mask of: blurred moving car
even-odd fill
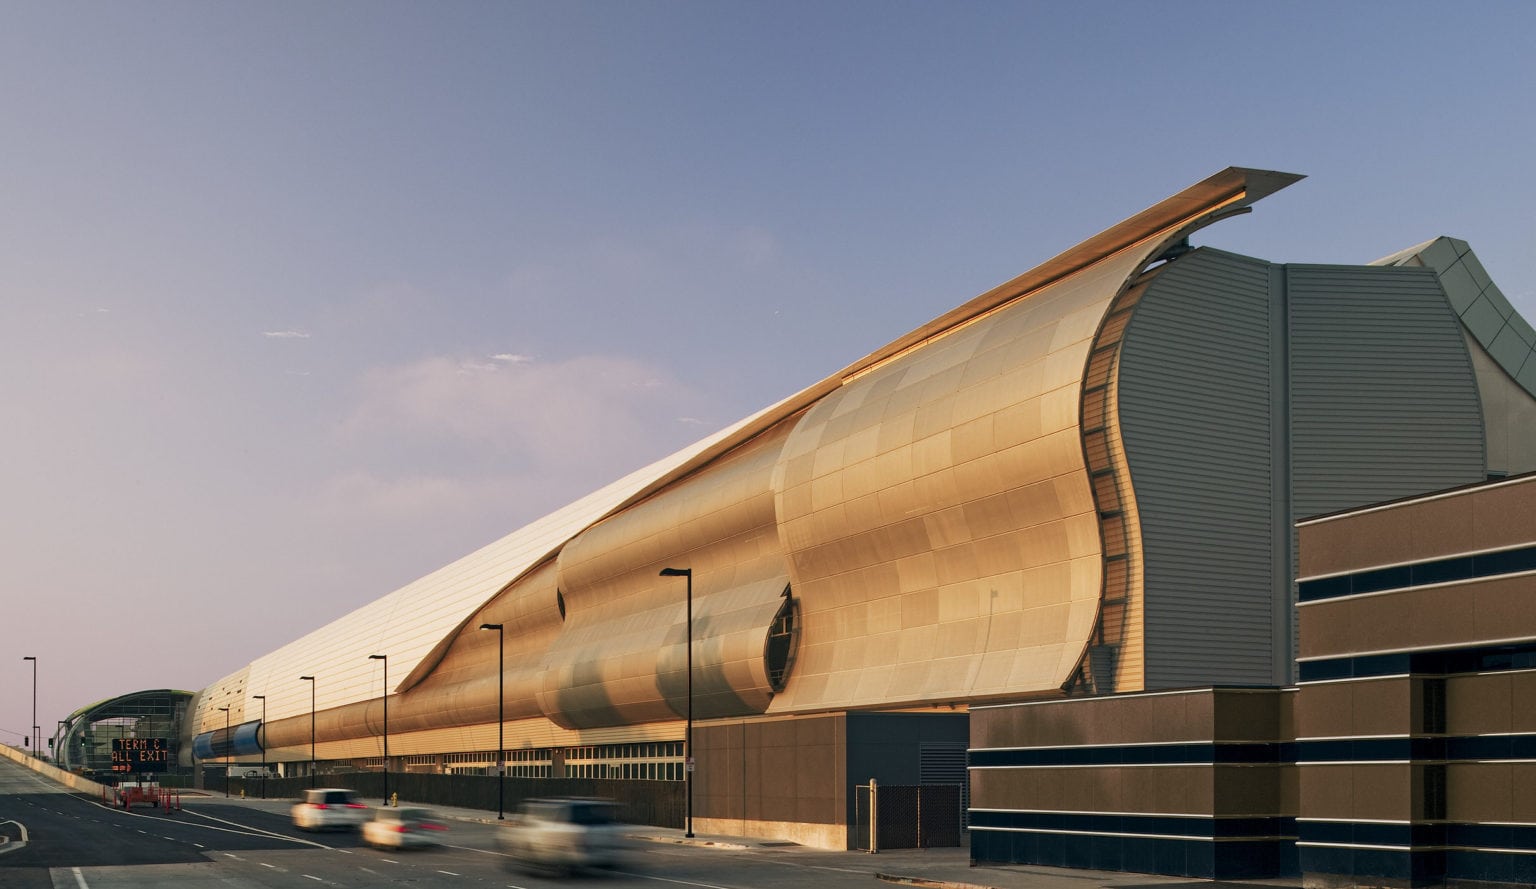
[[[370,846],[400,849],[434,846],[441,842],[441,835],[448,828],[427,809],[415,807],[383,808],[376,810],[374,817],[362,825],[362,840]]]
[[[291,808],[293,825],[304,830],[324,830],[329,829],[356,830],[368,817],[368,807],[360,802],[357,793],[348,789],[322,788],[305,790],[301,800]]]
[[[624,833],[628,826],[618,821],[619,805],[611,800],[579,798],[525,799],[499,833],[498,842],[501,852],[509,857],[511,865],[552,870],[565,873],[590,868],[613,868],[622,865],[631,846]]]

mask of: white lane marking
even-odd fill
[[[705,889],[734,889],[734,887],[727,887],[714,884],[703,883],[672,879],[644,874],[619,871],[615,869],[612,873],[636,878],[640,878],[689,886],[702,887]]]
[[[273,869],[277,869],[276,866],[269,863],[263,863],[260,863],[261,866]]]
[[[184,813],[189,815],[231,825],[242,829],[234,830],[210,825],[180,822],[186,826],[215,831],[250,836],[258,836],[274,838],[298,844],[313,846],[319,848],[332,848],[321,843],[306,839],[296,838],[227,820],[187,809]]]
[[[221,854],[223,854],[232,859],[237,860],[244,860],[237,855],[233,853],[225,852]]]
[[[449,844],[442,844],[444,848],[449,848],[473,852],[501,857],[511,857],[503,853],[491,850],[480,849]]]
[[[437,873],[453,876],[460,876],[461,874],[444,870],[438,870]]]
[[[89,886],[84,877],[79,867],[73,867],[71,870],[79,888],[80,889],[89,889]]]
[[[394,864],[398,864],[399,862],[395,860],[387,859],[379,859],[382,861],[388,863]]]
[[[207,847],[203,844],[197,843],[193,843],[194,846],[198,848],[205,848]]]
[[[325,882],[323,878],[316,876],[305,874],[301,876],[320,882]]]

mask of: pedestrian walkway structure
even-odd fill
[[[1083,699],[1209,685],[1289,687],[1298,676],[1295,519],[1536,469],[1536,333],[1508,306],[1464,242],[1440,238],[1372,265],[1284,265],[1195,244],[1194,238],[1302,177],[1233,167],[1201,181],[756,414],[262,657],[197,693],[187,732],[201,758],[265,759],[292,770],[383,767],[386,704],[390,770],[489,770],[503,764],[514,775],[694,781],[698,829],[847,846],[857,784],[965,783],[966,711],[986,704]],[[1038,808],[1030,795],[973,768],[970,790],[998,809]],[[1022,716],[1009,731],[989,727],[987,744],[1029,746],[1036,730]],[[982,846],[983,853],[1017,857],[1019,846]],[[697,724],[689,751],[683,745],[689,715]],[[1135,805],[1159,806],[1150,787]]]

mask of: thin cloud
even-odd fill
[[[277,331],[264,331],[263,336],[276,339],[307,339],[311,337],[310,333],[306,331],[294,330],[279,330]]]
[[[533,362],[533,356],[511,353],[499,353],[491,356],[493,361],[512,364],[527,364]]]

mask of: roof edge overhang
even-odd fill
[[[980,316],[1081,271],[1133,245],[1160,234],[1181,231],[1185,235],[1228,216],[1248,211],[1252,204],[1306,177],[1300,174],[1230,166],[1095,235],[1013,279],[990,290],[845,368],[835,379],[840,381],[856,377],[927,341],[955,329]]]

